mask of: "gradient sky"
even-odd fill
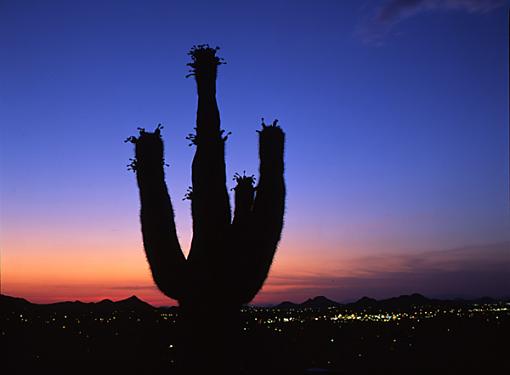
[[[225,2],[123,1],[26,1],[4,0],[0,2],[0,208],[1,292],[40,302],[81,299],[88,301],[123,298],[134,294],[156,305],[174,304],[154,288],[143,250],[138,218],[139,204],[135,176],[125,168],[133,154],[132,145],[122,141],[139,127],[152,128],[162,122],[168,163],[167,176],[182,246],[189,249],[191,230],[190,202],[181,200],[190,184],[190,166],[194,150],[185,137],[194,127],[196,104],[195,83],[186,77],[189,47],[202,42],[220,46],[227,65],[219,67],[218,96],[223,128],[232,132],[226,147],[228,177],[237,172],[257,173],[257,133],[262,116],[268,121],[278,118],[287,135],[286,155],[287,207],[283,237],[268,282],[254,302],[300,301],[319,294],[344,302],[366,295],[378,298],[416,292],[437,297],[510,296],[510,246],[508,130],[508,1],[488,0],[290,1]]]

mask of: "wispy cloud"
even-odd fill
[[[485,13],[501,7],[509,2],[506,0],[389,0],[382,5],[375,9],[373,14],[366,20],[358,31],[359,36],[367,43],[381,44],[382,42],[395,27],[399,23],[404,20],[414,16],[420,13],[438,11],[461,11],[471,13]]]
[[[479,297],[484,295],[497,296],[510,296],[510,242],[489,245],[475,246],[448,250],[406,254],[385,254],[354,259],[350,262],[352,267],[356,267],[360,271],[353,275],[345,275],[345,264],[336,272],[314,273],[298,275],[274,274],[271,278],[257,302],[272,301],[287,299],[300,302],[315,295],[322,294],[340,301],[357,299],[364,295],[379,298],[384,298],[402,294],[419,292],[432,297]]]
[[[108,288],[108,289],[115,290],[126,290],[130,291],[147,290],[154,291],[152,290],[157,290],[157,287],[154,285],[122,285],[120,286],[113,286]]]

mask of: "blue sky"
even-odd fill
[[[277,117],[287,134],[286,171],[288,194],[285,234],[275,264],[276,275],[300,273],[310,263],[315,275],[332,262],[342,264],[351,258],[389,254],[411,256],[429,251],[500,244],[499,259],[509,263],[510,226],[508,194],[508,2],[467,0],[343,1],[178,2],[166,1],[3,1],[0,5],[0,224],[5,285],[9,285],[11,264],[28,266],[37,259],[59,257],[70,248],[83,258],[100,256],[98,248],[108,247],[117,257],[132,254],[143,263],[138,221],[138,198],[134,176],[125,169],[133,149],[122,141],[139,126],[150,128],[163,122],[168,168],[167,177],[176,211],[179,233],[185,248],[191,237],[189,202],[181,200],[190,184],[190,166],[193,150],[184,138],[194,127],[196,100],[194,81],[186,78],[189,47],[202,43],[221,46],[220,54],[227,62],[219,71],[218,96],[223,127],[233,133],[227,144],[227,172],[230,177],[236,172],[258,173],[256,130],[263,116],[268,122]],[[125,249],[129,239],[133,248]]]

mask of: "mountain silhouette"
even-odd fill
[[[282,309],[308,308],[317,309],[326,309],[332,307],[338,307],[343,305],[339,303],[329,299],[324,296],[317,296],[312,298],[307,299],[304,303],[298,304],[288,301],[283,302],[275,306],[275,308]]]
[[[417,306],[424,306],[435,305],[439,303],[454,303],[451,301],[441,301],[428,298],[418,293],[416,293],[409,295],[403,295],[386,299],[378,300],[367,297],[366,296],[353,303],[346,305],[349,307],[356,310],[411,310]]]
[[[381,304],[396,307],[407,307],[415,305],[424,305],[429,304],[435,301],[417,293],[415,293],[411,295],[402,295],[398,297],[395,297],[383,300],[379,302]]]
[[[490,297],[485,296],[480,298],[479,298],[472,301],[472,302],[482,304],[491,304],[499,302],[495,299]],[[508,301],[508,298],[504,299]]]
[[[244,328],[241,358],[246,370],[245,375],[266,374],[304,374],[309,373],[350,374],[404,374],[429,372],[462,374],[477,373],[508,373],[505,359],[509,316],[498,309],[506,307],[500,299],[498,305],[479,308],[476,313],[471,313],[475,301],[442,301],[429,299],[420,295],[406,295],[379,301],[368,297],[328,310],[335,302],[323,296],[312,298],[300,304],[285,302],[278,306],[297,307],[294,311],[263,308],[243,309],[241,315]],[[176,313],[168,314],[169,308],[154,308],[135,296],[118,301],[106,300],[89,303],[74,301],[49,304],[35,304],[21,298],[0,295],[0,307],[5,359],[1,364],[5,374],[67,373],[156,374],[193,374],[197,372],[179,372],[179,347],[177,341],[182,310],[174,307]],[[433,319],[405,319],[388,322],[360,320],[339,322],[332,319],[314,319],[320,316],[331,318],[340,314],[354,314],[361,316],[385,313],[379,311],[379,306],[416,306],[416,304],[436,304],[430,310],[428,306],[420,310],[438,312]],[[369,311],[359,306],[360,313],[355,312],[355,306],[375,305],[378,310]],[[454,304],[463,307],[457,312],[442,314]],[[295,317],[290,324],[284,324],[286,318]],[[214,311],[217,302],[207,306]],[[333,365],[327,363],[330,358],[335,361]],[[316,307],[299,310],[304,306]]]
[[[363,297],[354,303],[355,305],[364,306],[373,306],[377,304],[377,300],[366,296]]]
[[[283,309],[311,308],[316,309],[325,309],[333,307],[343,307],[355,310],[410,310],[417,306],[428,306],[442,304],[447,304],[453,306],[465,304],[484,303],[496,303],[499,301],[492,298],[486,297],[470,300],[445,300],[431,299],[417,293],[409,295],[403,295],[386,299],[378,300],[365,296],[355,302],[346,304],[342,304],[329,299],[323,296],[319,296],[309,299],[304,302],[299,304],[288,301],[283,302],[275,306],[274,308]]]
[[[29,308],[34,305],[34,304],[22,298],[14,297],[2,294],[0,294],[0,307],[2,307],[2,310],[17,310],[15,311],[24,310],[28,308]]]
[[[290,309],[299,308],[300,306],[300,305],[289,301],[285,301],[275,306],[275,308],[282,309]]]
[[[73,312],[88,311],[105,313],[109,313],[115,311],[132,311],[143,312],[156,311],[155,307],[134,296],[121,300],[115,302],[109,299],[105,299],[97,302],[66,301],[47,304],[40,304],[32,303],[24,299],[0,294],[0,306],[3,310],[20,311],[30,309],[49,310],[67,312]]]
[[[318,296],[307,300],[307,301],[301,304],[301,307],[305,308],[324,309],[324,308],[337,307],[341,305],[340,303],[331,300],[323,296]]]
[[[136,296],[134,295],[126,299],[115,302],[113,304],[117,309],[122,310],[147,311],[151,311],[155,309],[154,307],[146,302],[143,301]]]
[[[496,299],[489,297],[484,297],[468,300],[459,298],[450,300],[431,299],[417,293],[409,295],[403,295],[386,299],[378,300],[365,296],[352,303],[344,304],[331,300],[324,296],[318,296],[308,299],[302,303],[294,303],[289,301],[285,301],[272,307],[278,309],[298,309],[302,308],[323,309],[334,307],[343,307],[358,310],[374,309],[375,310],[407,310],[417,306],[429,306],[442,304],[443,305],[455,306],[475,304],[491,304],[501,302],[510,302],[508,299]],[[178,306],[171,306],[155,307],[135,296],[130,297],[119,301],[113,301],[109,299],[104,299],[98,302],[65,301],[47,304],[41,304],[33,303],[23,298],[21,298],[0,294],[0,308],[5,311],[21,311],[31,309],[49,310],[74,312],[72,311],[89,311],[106,313],[116,311],[126,311],[149,312],[154,311],[177,312],[180,310]],[[212,304],[211,309],[216,308]]]
[[[99,305],[108,306],[110,306],[115,303],[115,302],[109,299],[104,299],[96,303]]]

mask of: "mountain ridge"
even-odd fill
[[[318,296],[308,299],[301,303],[297,303],[286,301],[270,307],[282,310],[289,309],[298,309],[302,308],[311,309],[323,309],[343,307],[353,309],[404,309],[418,306],[444,304],[460,305],[461,304],[487,304],[505,302],[510,302],[510,299],[497,299],[489,297],[483,297],[472,299],[460,299],[462,298],[444,300],[428,298],[418,293],[414,293],[409,295],[403,295],[379,300],[365,296],[354,302],[348,303],[341,303],[331,300],[324,296]],[[95,302],[83,302],[78,300],[72,301],[63,301],[44,304],[31,302],[23,298],[0,294],[0,306],[12,309],[21,309],[36,308],[62,310],[71,311],[87,309],[97,311],[144,311],[146,312],[160,310],[167,311],[172,311],[179,308],[174,306],[168,307],[169,306],[156,307],[142,300],[135,295],[116,301],[105,299]]]
[[[35,308],[73,311],[87,309],[97,311],[113,311],[117,310],[124,311],[152,311],[158,309],[134,295],[130,297],[116,301],[113,301],[109,299],[104,299],[97,302],[83,302],[78,300],[72,301],[62,301],[44,304],[31,302],[23,298],[15,297],[3,294],[0,294],[0,306],[4,307],[19,308],[24,309]]]

